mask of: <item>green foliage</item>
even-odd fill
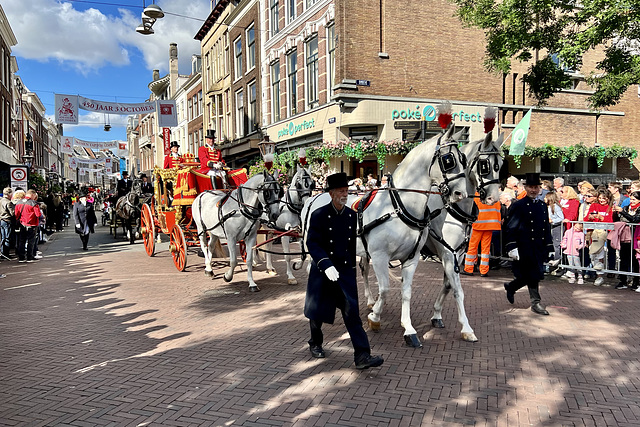
[[[40,174],[32,172],[33,173],[29,173],[28,180],[28,189],[34,189],[39,195],[41,197],[46,193],[47,185],[46,181]]]
[[[635,2],[608,0],[569,0],[549,1],[527,0],[452,0],[458,7],[458,16],[465,25],[483,30],[486,37],[486,68],[497,73],[511,73],[512,60],[528,64],[528,70],[521,78],[528,86],[530,94],[542,105],[559,90],[566,87],[570,81],[563,69],[580,70],[587,76],[587,81],[596,91],[588,100],[592,108],[599,109],[616,104],[629,86],[640,83],[640,52],[637,47],[640,36],[640,8]],[[593,70],[581,70],[584,55],[597,49],[604,51],[604,57]]]
[[[616,144],[610,147],[587,147],[581,143],[571,146],[557,147],[547,144],[540,147],[534,147],[526,146],[524,156],[532,158],[551,158],[555,159],[560,158],[563,163],[574,162],[580,157],[594,157],[599,167],[603,165],[605,158],[617,158],[624,157],[629,159],[630,163],[630,167],[633,167],[633,161],[637,158],[638,154],[637,150],[633,148],[620,146]],[[522,156],[512,156],[518,169],[521,165]],[[508,155],[510,146],[503,146],[504,156]]]

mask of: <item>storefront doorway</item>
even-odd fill
[[[379,179],[378,174],[378,165],[377,161],[373,160],[365,160],[362,162],[358,162],[356,161],[352,162],[352,167],[354,178],[361,178],[365,183],[368,174],[372,174],[374,178]]]

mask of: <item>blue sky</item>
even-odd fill
[[[75,94],[102,101],[133,103],[142,102],[150,96],[148,85],[152,80],[152,69],[159,69],[161,75],[167,74],[169,44],[173,42],[178,44],[180,74],[190,74],[191,54],[200,53],[199,41],[192,39],[210,12],[210,0],[158,0],[154,2],[165,11],[165,16],[154,24],[155,34],[145,36],[134,31],[140,23],[143,4],[150,5],[152,0],[2,0],[2,6],[18,42],[11,52],[17,59],[19,75],[28,89],[39,96],[47,111],[47,116],[54,116],[54,93]],[[80,124],[76,126],[65,125],[64,134],[91,141],[126,140],[126,116],[106,115],[80,110]],[[102,130],[106,121],[113,125],[110,133]]]

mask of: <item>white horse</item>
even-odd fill
[[[456,303],[458,314],[458,321],[462,324],[461,335],[463,340],[473,342],[478,340],[469,323],[464,306],[464,294],[461,284],[459,272],[461,261],[464,257],[470,235],[471,225],[476,219],[472,214],[474,202],[472,198],[468,198],[458,203],[450,206],[431,221],[428,238],[425,246],[430,251],[438,255],[442,262],[444,273],[443,285],[434,305],[434,313],[431,319],[432,326],[439,328],[445,328],[442,319],[442,311],[444,299],[452,289]],[[493,141],[492,134],[488,133],[485,138],[465,145],[461,149],[469,161],[467,169],[467,174],[470,193],[478,192],[481,202],[489,205],[499,201],[500,183],[499,176],[503,161],[501,150],[504,134],[499,135],[497,140]],[[430,198],[428,204],[432,212],[443,208],[442,201],[438,198]]]
[[[441,196],[446,199],[447,204],[458,202],[468,197],[465,175],[465,160],[455,141],[459,134],[452,136],[453,126],[445,133],[435,136],[411,150],[389,178],[389,188],[380,189],[368,207],[362,212],[358,211],[358,232],[357,253],[361,258],[361,262],[367,263],[371,259],[379,287],[379,296],[368,318],[370,327],[374,330],[380,329],[380,318],[389,290],[389,262],[393,260],[402,261],[402,307],[401,324],[404,328],[405,341],[416,347],[422,346],[411,323],[410,311],[411,289],[414,273],[420,258],[420,251],[428,235],[426,229],[431,218],[427,203],[432,185],[438,183]],[[307,223],[310,212],[330,202],[330,196],[325,194],[309,198],[302,213],[304,231],[308,228]],[[356,197],[350,195],[348,203],[351,206]]]
[[[277,229],[284,230],[289,230],[301,226],[301,219],[300,215],[305,202],[310,197],[315,188],[315,183],[308,169],[298,165],[296,173],[293,177],[290,185],[283,196],[280,201],[280,212],[277,220],[275,224]],[[293,274],[293,271],[290,252],[290,236],[284,235],[280,238],[282,245],[287,271],[288,284],[292,285],[296,285],[297,281]],[[274,274],[276,273],[272,263],[272,246],[270,242],[267,246],[266,257],[267,271]]]
[[[207,191],[199,194],[195,199],[192,205],[192,211],[193,219],[197,227],[201,248],[205,256],[205,275],[213,276],[211,264],[214,245],[219,239],[226,238],[230,261],[230,268],[223,276],[225,281],[230,282],[233,278],[234,270],[237,263],[237,252],[236,243],[244,239],[246,246],[246,260],[249,289],[252,293],[260,290],[252,277],[254,247],[261,218],[265,212],[269,221],[276,221],[278,213],[277,205],[280,187],[274,177],[266,172],[254,176],[235,190],[228,192],[217,190]]]

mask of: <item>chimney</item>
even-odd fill
[[[157,81],[159,78],[159,70],[155,69],[154,71],[153,69],[153,80],[151,81]]]
[[[169,96],[172,98],[177,91],[178,71],[178,49],[176,43],[170,43],[169,55],[170,55],[169,67],[170,81],[170,89]]]

